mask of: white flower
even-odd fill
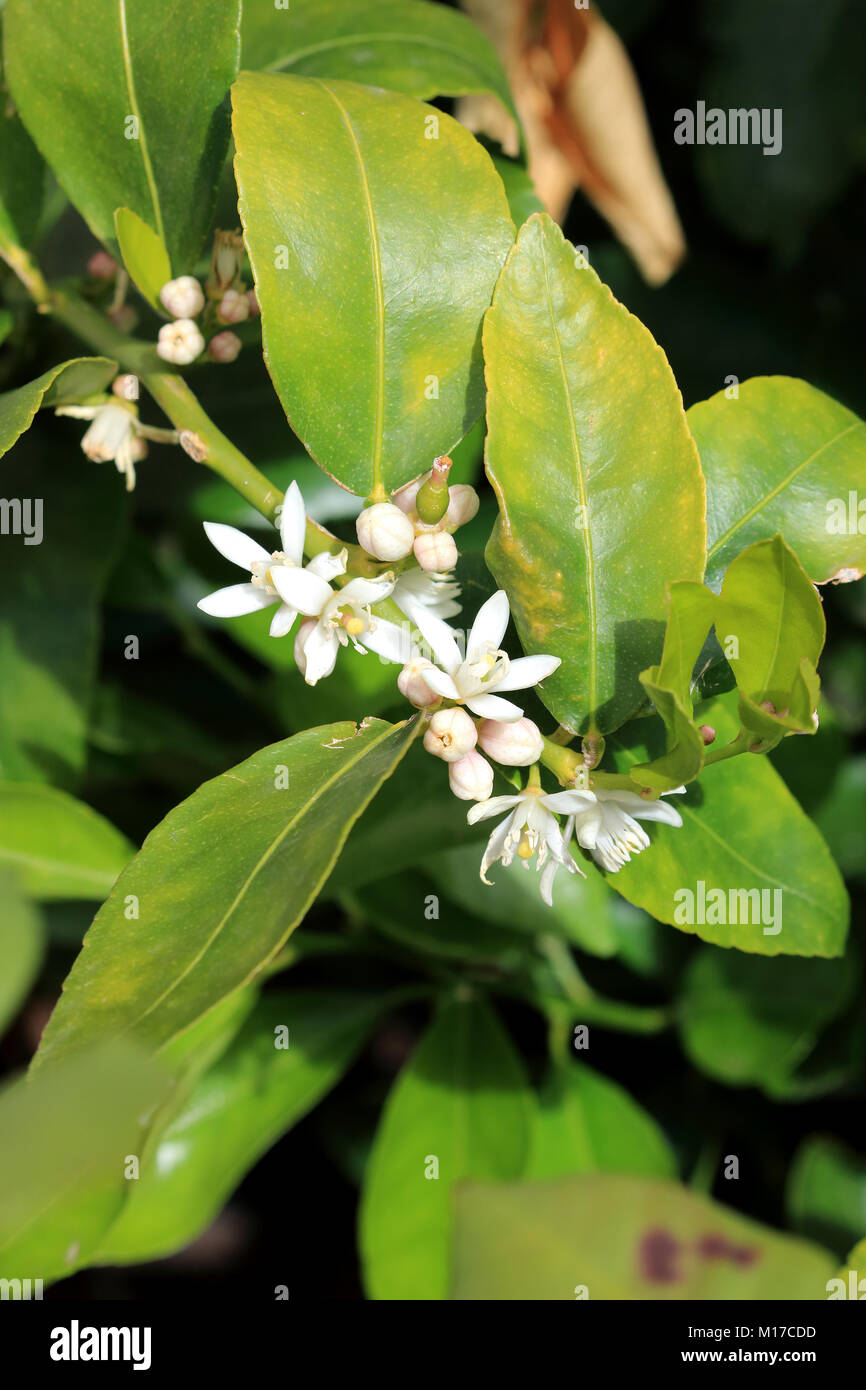
[[[304,569],[280,566],[268,571],[273,584],[288,607],[317,622],[307,629],[301,648],[295,645],[301,656],[298,664],[307,683],[312,686],[333,671],[339,649],[350,641],[361,654],[372,650],[388,661],[404,663],[411,654],[409,636],[395,624],[373,616],[370,606],[390,596],[394,585],[393,575],[387,574],[373,579],[355,578],[335,591],[327,581],[335,576],[318,573],[314,561]],[[341,571],[346,570],[344,558]]]
[[[498,860],[507,868],[516,854],[529,867],[529,860],[535,856],[537,870],[542,872],[540,891],[545,902],[552,906],[552,886],[557,868],[564,867],[570,873],[583,873],[568,851],[566,838],[554,813],[560,809],[557,803],[559,794],[548,795],[532,787],[514,795],[501,796],[486,800],[471,808],[466,818],[471,825],[506,811],[510,812],[491,834],[482,859],[480,874],[482,881],[489,885],[486,870]]]
[[[478,729],[478,742],[483,751],[496,761],[505,766],[525,767],[537,763],[544,748],[542,735],[533,721],[524,717],[520,720],[504,723],[494,720],[483,720]]]
[[[203,291],[197,279],[192,276],[183,276],[163,284],[159,297],[166,311],[176,319],[193,319],[202,311],[205,301]]]
[[[302,567],[306,520],[303,498],[296,482],[292,482],[285,496],[280,513],[279,530],[282,550],[270,553],[256,541],[234,527],[220,523],[204,523],[204,529],[210,541],[224,557],[250,573],[250,581],[218,590],[199,601],[198,608],[211,616],[224,618],[244,615],[275,604],[280,604],[270,626],[270,636],[280,637],[289,634],[297,615],[297,609],[280,601],[280,596],[273,582],[273,574],[279,567],[298,568]],[[323,554],[314,558],[307,568],[324,581],[345,570],[345,552],[338,556]]]
[[[101,403],[88,406],[66,406],[57,408],[54,414],[92,421],[81,442],[81,446],[88,458],[97,463],[114,461],[119,473],[125,476],[127,490],[131,491],[135,484],[135,463],[141,461],[147,454],[146,439],[167,443],[177,443],[177,437],[174,431],[145,426],[138,419],[136,407],[116,396]]]
[[[456,762],[449,764],[449,784],[454,795],[463,800],[487,801],[492,791],[494,779],[493,769],[483,756],[473,749]]]
[[[509,619],[509,605],[506,593],[500,590],[484,603],[478,613],[468,637],[466,655],[463,659],[453,631],[421,605],[414,606],[411,618],[432,650],[438,664],[423,674],[427,685],[443,698],[464,704],[480,718],[507,721],[520,719],[524,713],[521,708],[493,693],[524,689],[533,686],[550,674],[560,665],[560,659],[550,655],[535,655],[510,661],[500,647]]]
[[[433,572],[448,572],[454,568],[458,559],[457,546],[452,536],[444,531],[428,531],[416,536],[412,548],[418,564],[423,570]]]
[[[159,331],[156,351],[161,358],[176,365],[189,365],[201,354],[205,346],[203,337],[194,321],[188,318],[182,318],[170,323],[164,324]]]
[[[638,823],[638,819],[661,822],[676,827],[682,826],[682,818],[675,808],[659,800],[646,800],[638,794],[626,790],[596,789],[594,793],[566,791],[555,795],[553,799],[558,803],[554,809],[574,814],[576,836],[579,844],[590,852],[594,860],[610,873],[615,873],[630,860],[631,855],[640,853],[651,844],[649,837]],[[686,788],[682,786],[661,795],[685,793]]]
[[[475,724],[471,717],[461,707],[451,707],[436,712],[432,717],[423,739],[424,746],[427,751],[449,763],[456,762],[475,747],[477,740],[477,732]]]
[[[366,552],[381,561],[392,562],[403,558],[410,554],[414,539],[414,529],[410,520],[399,508],[389,502],[375,504],[362,510],[356,521],[356,530],[359,543]]]
[[[399,574],[391,598],[408,617],[412,619],[414,606],[420,605],[437,617],[444,620],[461,612],[461,605],[458,601],[460,594],[460,586],[450,575],[427,572],[419,568],[413,568]]]

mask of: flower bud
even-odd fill
[[[422,657],[415,657],[405,664],[397,678],[398,690],[417,708],[423,708],[437,703],[440,698],[427,684],[424,678],[424,671],[433,668],[433,663]]]
[[[490,764],[474,749],[449,766],[449,781],[452,792],[462,800],[470,800],[483,801],[489,798],[493,789],[494,774]]]
[[[709,746],[715,741],[716,735],[716,729],[712,726],[705,724],[698,727],[705,746]]]
[[[211,268],[206,285],[208,296],[213,299],[221,299],[229,288],[237,288],[243,263],[243,238],[238,231],[215,231]]]
[[[405,485],[392,495],[392,502],[408,515],[415,513],[417,496],[420,489],[431,476],[428,472],[423,477]]]
[[[165,283],[160,291],[160,300],[166,311],[176,319],[191,319],[200,313],[204,306],[204,296],[200,283],[192,276],[182,276]]]
[[[122,374],[115,378],[112,384],[112,393],[121,399],[133,402],[139,400],[139,382],[138,377],[132,374]]]
[[[109,281],[114,279],[119,268],[118,262],[107,252],[103,250],[98,250],[90,258],[87,265],[87,273],[91,278]]]
[[[478,495],[474,488],[465,484],[456,484],[449,489],[449,504],[443,522],[444,529],[453,530],[469,522],[474,518],[478,511],[480,503]]]
[[[242,346],[240,338],[230,330],[215,335],[208,344],[208,356],[213,362],[222,363],[231,363],[237,358]]]
[[[435,525],[442,520],[449,506],[448,475],[452,466],[452,459],[447,456],[440,456],[435,460],[429,477],[418,490],[415,505],[420,520],[427,525]]]
[[[249,308],[249,313],[251,317],[257,317],[261,315],[261,310],[255,289],[250,288],[247,293]]]
[[[450,763],[456,762],[475,747],[477,739],[477,731],[473,719],[460,706],[436,711],[425,733],[423,743],[428,752]]]
[[[218,317],[222,323],[239,323],[245,321],[249,316],[250,309],[248,296],[245,292],[234,289],[228,289],[221,298],[218,310]]]
[[[306,676],[306,668],[307,664],[305,652],[305,647],[307,640],[317,625],[317,619],[306,619],[301,624],[295,638],[293,652],[295,663],[302,676]]]
[[[458,552],[453,537],[445,531],[424,532],[415,538],[413,548],[417,562],[423,570],[435,572],[447,572],[455,567],[458,557]]]
[[[388,502],[375,504],[363,510],[357,519],[356,528],[359,543],[366,552],[381,561],[394,561],[404,558],[412,551],[414,536],[414,529],[410,520],[398,507]]]
[[[543,750],[543,739],[535,723],[528,718],[524,717],[509,723],[488,719],[482,720],[478,730],[478,742],[483,751],[496,761],[505,766],[526,767],[537,762]]]
[[[157,353],[164,360],[177,365],[188,365],[198,357],[204,348],[204,340],[197,326],[191,319],[182,318],[162,326],[159,331],[157,347]]]

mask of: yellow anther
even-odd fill
[[[517,849],[517,854],[521,859],[526,860],[530,859],[534,855],[534,850],[527,834],[524,832]]]

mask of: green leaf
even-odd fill
[[[628,1176],[599,1174],[528,1183],[467,1184],[457,1192],[452,1297],[458,1300],[653,1300],[822,1300],[834,1263],[826,1251],[803,1241],[782,1235],[673,1183]]]
[[[538,692],[553,715],[572,731],[610,732],[635,713],[642,701],[639,673],[657,658],[662,639],[667,583],[681,579],[701,579],[704,562],[703,481],[677,387],[663,353],[646,330],[614,298],[545,214],[526,221],[501,277],[483,330],[488,392],[487,471],[499,498],[501,514],[487,550],[488,564],[509,597],[520,637],[527,652],[550,652],[563,662]]]
[[[17,870],[27,894],[39,900],[72,899],[103,900],[135,851],[126,838],[90,807],[60,790],[42,785],[0,781],[0,863],[11,865]]]
[[[0,1036],[4,1033],[10,1022],[14,1019],[40,968],[44,946],[44,933],[42,921],[32,904],[23,896],[17,875],[0,862]],[[2,800],[0,800],[0,819],[2,819]]]
[[[666,752],[662,757],[632,769],[631,776],[638,784],[660,790],[671,789],[694,779],[702,769],[704,758],[704,741],[693,719],[692,676],[714,618],[715,597],[703,586],[685,580],[670,585],[668,618],[661,664],[640,674],[640,680],[664,723],[667,735]]]
[[[835,577],[857,578],[866,568],[866,525],[860,530],[856,497],[851,525],[850,492],[866,475],[866,426],[854,413],[804,381],[786,377],[757,377],[741,383],[737,399],[728,399],[724,391],[691,407],[686,416],[698,446],[707,482],[708,552],[706,582],[717,591],[727,566],[746,546],[780,533],[795,551],[812,582],[823,583]]]
[[[553,1070],[541,1093],[534,1128],[530,1159],[524,1176],[532,1179],[551,1178],[595,1172],[624,1173],[650,1177],[676,1177],[676,1162],[665,1136],[650,1115],[641,1108],[622,1087],[584,1064],[573,1062]]]
[[[691,1061],[710,1076],[730,1085],[755,1085],[770,1088],[783,1083],[812,1051],[823,1028],[843,1011],[855,993],[857,981],[849,960],[768,959],[705,948],[692,958],[684,977],[678,1013],[682,1044]]]
[[[116,235],[124,265],[134,283],[142,294],[159,312],[163,312],[159,297],[160,291],[171,278],[171,267],[167,251],[162,240],[145,221],[129,208],[116,208],[114,216]]]
[[[373,1023],[389,1004],[389,996],[331,991],[268,995],[262,999],[222,1058],[203,1076],[179,1110],[144,1152],[140,1180],[133,1184],[124,1209],[94,1257],[93,1263],[115,1264],[157,1258],[185,1246],[211,1223],[245,1174],[278,1138],[314,1107],[351,1064]],[[277,1029],[288,1028],[288,1046],[278,1046]]]
[[[164,1044],[235,990],[253,979],[281,948],[316,896],[355,820],[406,751],[417,730],[416,720],[394,726],[373,719],[358,728],[346,722],[316,728],[258,751],[251,758],[199,788],[152,831],[94,921],[42,1040],[37,1061],[45,1062],[111,1032],[133,1033],[155,1048]]]
[[[373,1299],[436,1300],[447,1298],[452,1223],[452,1200],[455,1184],[467,1178],[502,1178],[518,1176],[525,1164],[530,1136],[531,1097],[518,1056],[489,1006],[477,1001],[454,1000],[442,1008],[390,1092],[368,1164],[360,1212],[360,1240],[367,1291]]]
[[[127,1043],[115,1040],[109,1048],[92,1049],[43,1072],[18,1079],[0,1094],[0,1277],[61,1279],[86,1262],[122,1204],[128,1185],[123,1172],[128,1156],[140,1153],[141,1117],[162,1100],[169,1076],[152,1060],[131,1049]]]
[[[418,0],[356,0],[293,0],[288,9],[264,4],[245,5],[242,26],[243,68],[287,71],[297,75],[352,80],[366,85],[391,89],[419,99],[484,92],[495,94],[516,121],[517,115],[501,62],[490,40],[464,16],[439,4],[423,3]]]
[[[844,950],[850,909],[844,884],[821,836],[764,755],[746,754],[713,764],[676,804],[684,820],[681,828],[653,823],[650,847],[608,880],[624,896],[659,919],[713,943],[763,955],[839,956]],[[610,742],[620,772],[645,759],[654,733],[653,721],[643,720],[634,733],[640,745],[630,748]],[[739,725],[721,699],[701,708],[699,718],[717,729],[719,747],[735,738]]]
[[[380,497],[420,474],[467,433],[484,406],[479,327],[514,233],[503,188],[486,154],[468,132],[449,117],[399,95],[336,81],[244,73],[233,90],[237,175],[242,216],[261,309],[266,361],[292,428],[321,467],[354,493]]]
[[[0,456],[6,453],[29,427],[41,407],[55,406],[103,391],[117,371],[117,363],[102,357],[84,358],[71,359],[51,369],[25,386],[0,394]]]
[[[796,1154],[789,1174],[786,1195],[786,1207],[790,1222],[799,1232],[844,1253],[866,1228],[866,1158],[855,1153],[836,1140],[814,1135],[803,1143]],[[859,1271],[866,1275],[866,1260]]]
[[[37,229],[43,204],[45,171],[43,161],[1,84],[0,87],[0,247],[28,247],[32,242]],[[0,66],[2,66],[2,48],[0,48]]]
[[[724,649],[733,653],[729,658],[740,693],[739,709],[742,724],[772,747],[788,732],[814,732],[818,692],[816,668],[826,631],[821,600],[797,558],[779,534],[769,540],[754,543],[735,558],[726,572],[715,614],[717,636]],[[762,702],[771,703],[773,711],[764,710]]]
[[[172,0],[9,0],[4,15],[7,77],[23,121],[70,198],[98,238],[115,248],[114,212],[124,204],[151,226],[165,245],[176,273],[192,272],[210,222],[229,137],[227,94],[238,68],[240,7],[238,0],[196,0],[195,6],[179,6]]]

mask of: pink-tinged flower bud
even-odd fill
[[[364,550],[378,560],[390,562],[405,558],[413,549],[414,529],[410,520],[398,507],[388,502],[375,504],[363,510],[357,518],[356,526],[358,541]]]
[[[316,619],[306,619],[301,624],[295,638],[293,652],[295,663],[302,676],[306,675],[307,662],[305,652],[305,647],[307,640],[318,624]]]
[[[133,402],[139,400],[139,382],[138,377],[132,374],[122,374],[115,378],[112,384],[112,392],[119,398]]]
[[[193,276],[182,276],[165,283],[160,291],[160,301],[168,313],[175,319],[194,319],[204,307],[205,300],[201,285]]]
[[[424,532],[415,538],[413,548],[415,556],[420,567],[427,571],[443,573],[452,570],[457,563],[458,553],[453,537],[445,531]]]
[[[449,781],[452,792],[462,800],[483,801],[489,799],[493,789],[494,772],[492,768],[485,758],[473,749],[456,762],[449,765]]]
[[[478,495],[474,488],[465,484],[454,484],[449,491],[449,504],[443,520],[443,527],[447,530],[453,530],[469,522],[474,518],[478,511],[480,503]]]
[[[127,334],[132,334],[138,322],[138,315],[131,305],[123,304],[116,308],[107,310],[107,316],[120,333]]]
[[[423,743],[428,752],[450,763],[455,763],[474,748],[477,740],[477,731],[473,719],[460,706],[436,711],[425,733]]]
[[[211,360],[218,363],[231,363],[237,358],[241,350],[242,344],[240,338],[231,331],[226,331],[213,336],[208,345],[208,355]]]
[[[716,729],[712,726],[704,724],[698,727],[705,746],[709,746],[715,741],[716,735]]]
[[[424,671],[433,669],[433,663],[422,657],[414,657],[402,669],[397,679],[398,690],[417,708],[423,708],[437,703],[441,697],[429,687],[424,679]]]
[[[543,750],[543,739],[538,728],[531,719],[525,717],[509,723],[488,719],[483,720],[478,729],[478,743],[486,754],[504,766],[527,767],[537,762]]]
[[[197,326],[191,319],[181,318],[160,328],[158,337],[157,350],[158,355],[165,360],[176,365],[188,365],[200,355],[204,348],[204,340]]]
[[[257,317],[261,315],[261,310],[255,289],[250,288],[247,293],[249,305],[249,313],[251,317]]]
[[[107,252],[103,250],[98,250],[90,258],[87,265],[87,273],[91,278],[109,281],[114,279],[119,269],[118,262]]]
[[[243,322],[249,317],[250,307],[246,292],[230,289],[223,294],[219,304],[218,317],[221,322],[229,324]]]
[[[392,495],[392,502],[408,515],[415,513],[417,497],[419,490],[429,479],[431,475],[429,472],[420,478],[405,485]]]

